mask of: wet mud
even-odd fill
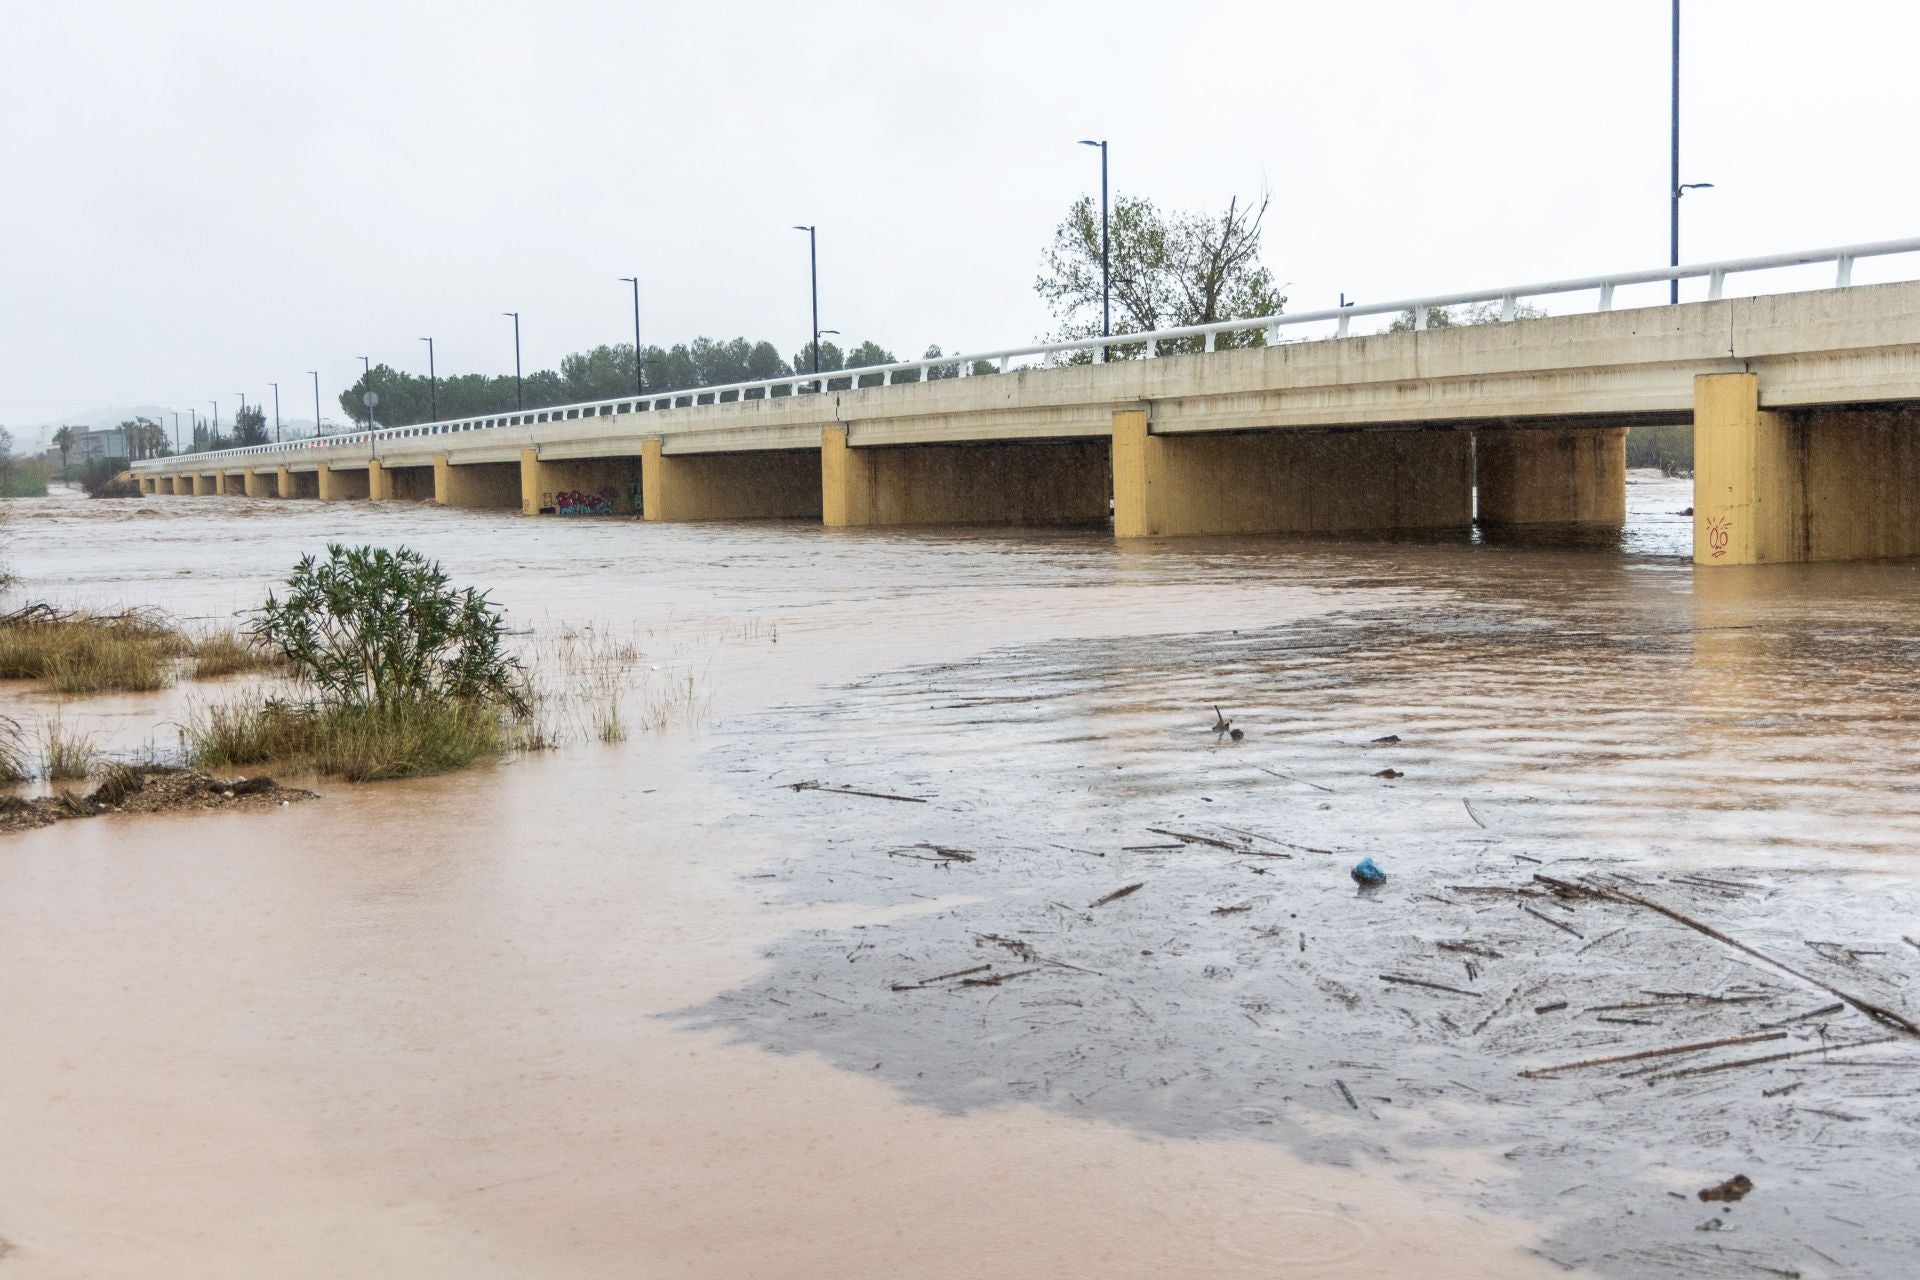
[[[1867,674],[1907,655],[1906,633],[1859,619],[1721,621],[1623,616],[1607,605],[1519,617],[1494,600],[1478,607],[1365,610],[1258,630],[1048,643],[863,680],[831,703],[757,717],[718,749],[756,823],[777,824],[793,850],[755,875],[779,899],[913,907],[886,922],[798,932],[774,946],[765,976],[683,1015],[689,1023],[885,1078],[915,1102],[960,1115],[1024,1103],[1180,1138],[1257,1137],[1329,1165],[1372,1161],[1488,1209],[1546,1223],[1542,1258],[1608,1275],[1897,1274],[1920,1239],[1906,1176],[1920,1150],[1920,1045],[1909,989],[1920,964],[1920,898],[1902,847],[1914,817],[1903,742],[1916,693],[1902,674],[1862,697]],[[1739,1204],[1703,1206],[1696,1192],[1739,1175],[1756,1186]],[[1811,830],[1827,789],[1848,793],[1845,819]],[[1356,887],[1349,869],[1370,856],[1388,875],[1378,889]],[[1852,714],[1845,739],[1814,748],[1823,718]],[[1776,705],[1759,715],[1740,700],[1762,686]],[[1460,1156],[1495,1153],[1498,1173]],[[1679,922],[1703,922],[1747,951]]]
[[[315,791],[283,786],[267,776],[221,778],[197,770],[155,766],[112,768],[94,789],[60,788],[53,795],[30,797],[11,795],[0,797],[0,833],[34,830],[66,820],[116,814],[151,814],[217,811],[260,811],[318,797]]]

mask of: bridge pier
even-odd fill
[[[243,485],[245,496],[252,498],[263,498],[273,496],[277,491],[277,487],[271,474],[249,469],[243,475]]]
[[[1478,521],[1484,525],[1563,524],[1623,525],[1626,517],[1626,427],[1501,428],[1477,430],[1474,440]]]
[[[1112,453],[1115,536],[1120,538],[1210,534],[1343,532],[1469,526],[1472,507],[1470,432],[1455,429],[1313,432],[1298,430],[1237,433],[1152,434],[1144,409],[1115,413]]]
[[[452,464],[446,454],[435,455],[433,466],[434,501],[441,506],[475,509],[510,509],[520,506],[519,466],[515,463],[480,463]]]
[[[642,441],[642,515],[647,521],[685,521],[747,519],[822,519],[822,471],[820,451],[787,449],[729,453],[665,454],[658,438]]]
[[[369,476],[367,471],[355,469],[336,469],[325,463],[320,463],[317,470],[317,497],[324,502],[369,498]]]
[[[542,459],[535,448],[520,451],[520,492],[522,513],[529,515],[550,514],[603,514],[640,515],[643,481],[643,461],[639,456],[568,459]]]
[[[845,426],[823,428],[821,454],[822,517],[828,527],[959,524],[1045,524],[1105,522],[1111,509],[1110,443],[1100,440],[850,447]]]
[[[196,472],[192,475],[192,491],[195,496],[206,496],[218,494],[218,475]]]
[[[375,500],[414,502],[434,501],[436,497],[434,468],[430,466],[393,466],[382,462],[378,464],[382,490],[373,494]],[[370,466],[370,490],[374,472]]]
[[[278,478],[281,497],[316,500],[320,497],[318,472],[293,471],[285,467],[280,467]]]
[[[1700,375],[1695,381],[1694,439],[1695,443],[1694,561],[1702,565],[1734,565],[1920,556],[1920,407],[1760,410],[1757,374]]]

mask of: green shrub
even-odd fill
[[[323,706],[389,708],[402,704],[491,703],[524,712],[523,672],[504,647],[505,628],[500,610],[473,588],[455,590],[438,564],[409,549],[347,548],[330,544],[325,562],[304,556],[289,579],[284,597],[271,595],[249,631],[266,646],[286,656],[297,678],[312,687]]]

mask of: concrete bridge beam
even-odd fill
[[[823,428],[821,457],[822,515],[827,526],[887,526],[954,524],[1045,524],[1106,522],[1112,493],[1107,440],[850,447],[846,426]]]
[[[642,513],[643,459],[637,456],[566,459],[542,459],[536,449],[523,449],[520,456],[521,506],[523,514],[599,514],[636,515]]]
[[[1208,534],[1379,531],[1401,529],[1467,527],[1471,520],[1472,491],[1470,433],[1454,429],[1338,432],[1271,431],[1240,434],[1154,435],[1144,409],[1115,413],[1112,452],[1115,535],[1120,538]]]
[[[443,506],[474,509],[511,509],[521,505],[519,467],[517,463],[486,463],[452,464],[446,454],[435,455],[433,466],[434,501]]]
[[[1752,373],[1700,376],[1695,383],[1695,470],[1694,561],[1709,566],[1920,556],[1920,408],[1913,405],[1760,410],[1758,376]]]
[[[821,453],[817,450],[768,450],[734,453],[665,454],[658,438],[642,442],[642,515],[647,521],[685,521],[743,519],[820,519],[823,513]]]
[[[317,496],[321,501],[362,500],[369,498],[369,472],[357,469],[336,469],[323,462],[317,468]]]
[[[1577,428],[1501,428],[1475,432],[1475,469],[1478,519],[1483,525],[1566,524],[1622,525],[1626,517],[1626,427],[1585,427]]]

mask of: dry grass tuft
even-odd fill
[[[42,774],[49,781],[85,779],[91,771],[96,755],[94,739],[85,733],[67,733],[57,714],[44,725],[41,747]]]
[[[196,679],[207,679],[246,673],[287,670],[288,664],[284,656],[266,647],[252,637],[235,630],[229,629],[208,632],[190,637],[190,651],[194,661],[194,675]]]
[[[184,637],[160,615],[145,611],[102,614],[58,611],[42,603],[0,617],[0,679],[45,679],[60,693],[158,690],[170,683],[173,661],[188,649]]]

